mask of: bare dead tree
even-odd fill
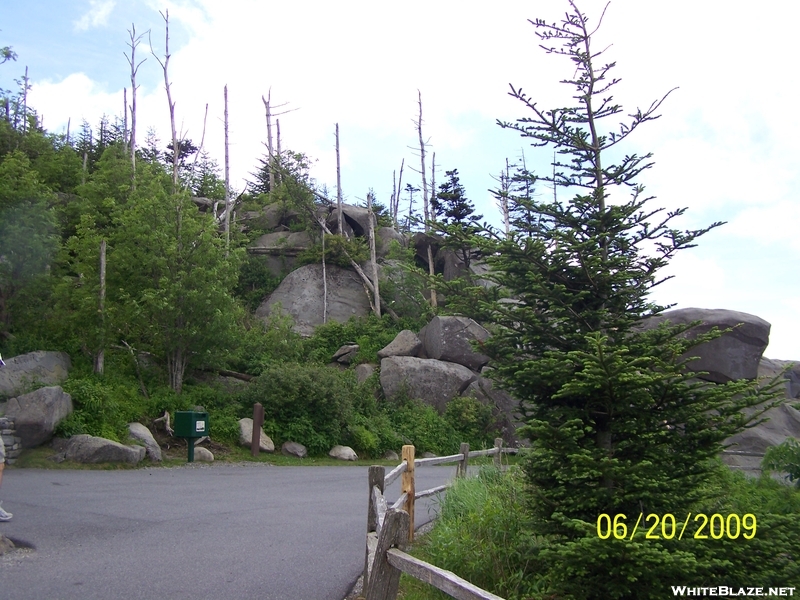
[[[298,109],[292,109],[277,113],[273,113],[273,108],[282,108],[289,103],[284,103],[273,107],[271,104],[271,88],[270,86],[266,100],[262,94],[262,101],[265,107],[267,126],[268,169],[269,177],[269,184],[271,193],[275,189],[276,175],[280,176],[276,167],[276,156],[273,150],[272,118],[291,112]]]
[[[229,132],[228,109],[228,90],[227,83],[224,87],[224,149],[225,171],[225,215],[226,257],[229,256],[230,234],[230,186],[229,163]]]
[[[276,160],[280,163],[282,155],[281,145],[281,141],[280,120],[276,118],[276,151],[277,153]],[[280,168],[277,173],[277,182],[279,186],[282,181],[282,171]]]
[[[424,230],[427,235],[430,229],[430,214],[428,188],[426,178],[425,149],[426,145],[423,139],[422,130],[422,110],[421,91],[418,90],[418,103],[419,109],[418,118],[415,122],[418,132],[420,153],[423,201]],[[427,245],[427,254],[429,271],[429,275],[433,276],[435,272],[433,260],[433,253],[430,239],[426,239]],[[438,306],[436,291],[432,286],[430,292],[430,298],[431,306],[434,307]]]
[[[70,133],[71,117],[68,117],[68,123],[66,129],[66,144],[69,145],[70,143]]]
[[[178,170],[180,158],[180,145],[176,128],[175,119],[175,103],[172,99],[171,90],[171,84],[169,80],[168,73],[169,60],[171,56],[169,52],[169,14],[168,8],[164,14],[159,11],[165,23],[165,56],[163,62],[153,49],[152,43],[148,32],[151,53],[159,63],[162,68],[169,109],[170,117],[173,152],[173,171],[172,175],[173,183],[173,193],[176,193],[178,189]]]
[[[123,90],[123,151],[127,154],[128,146],[128,118],[127,95],[127,86]]]
[[[23,117],[22,130],[24,136],[25,132],[26,134],[28,121],[27,114],[27,99],[29,86],[28,67],[26,65],[23,80],[23,109],[22,113]]]
[[[135,61],[135,52],[144,34],[136,35],[135,25],[133,23],[131,28],[128,32],[130,37],[129,46],[131,52],[129,58],[126,52],[124,54],[129,63],[131,71],[131,86],[132,90],[130,111],[131,117],[130,148],[132,172],[132,187],[135,187],[136,139],[136,92],[138,88],[136,84],[136,76],[139,68],[146,58],[141,61],[137,64]]]
[[[340,172],[340,157],[339,134],[339,126],[337,122],[335,125],[335,137],[336,159],[337,192],[338,223],[338,231],[339,235],[344,235],[343,225],[342,202],[341,175]]]
[[[402,177],[404,165],[404,158],[402,158],[399,176],[399,181],[395,181],[395,171],[393,171],[393,192],[390,204],[390,213],[395,227],[399,232],[399,218],[398,220],[399,210],[400,195],[402,188]]]
[[[381,318],[381,301],[379,287],[379,277],[376,253],[375,224],[375,216],[373,210],[373,200],[374,195],[371,189],[367,195],[367,201],[369,230],[370,262],[372,270],[372,276],[374,303],[374,310],[377,317]]]

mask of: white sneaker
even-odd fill
[[[6,522],[10,521],[12,517],[12,513],[9,513],[2,509],[2,506],[0,506],[0,522]]]

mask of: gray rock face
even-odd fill
[[[387,398],[392,398],[404,390],[413,398],[418,398],[436,408],[440,413],[444,413],[448,401],[462,393],[478,376],[469,369],[458,364],[436,360],[411,357],[395,356],[382,359],[381,364],[380,383]]]
[[[759,379],[768,381],[779,374],[783,373],[782,377],[785,381],[785,398],[792,399],[800,398],[800,361],[782,360],[769,359],[762,357],[758,369],[758,375]],[[789,367],[787,371],[783,372],[786,368]]]
[[[69,438],[65,451],[65,459],[82,463],[92,463],[117,462],[133,464],[138,464],[144,457],[147,451],[141,446],[127,446],[108,439],[86,435],[77,435]]]
[[[503,390],[495,388],[492,380],[484,377],[480,377],[471,383],[461,396],[471,396],[483,403],[493,408],[493,412],[501,431],[501,436],[508,447],[519,445],[520,440],[516,433],[518,428],[523,425],[519,401]]]
[[[364,383],[367,379],[373,375],[376,369],[376,365],[363,363],[356,366],[355,369],[355,375],[358,383],[360,384]]]
[[[275,305],[280,303],[282,307],[295,321],[294,330],[304,335],[312,335],[314,327],[323,323],[323,282],[321,265],[313,264],[304,266],[290,273],[262,305],[256,310],[256,316],[266,319]],[[340,322],[345,322],[352,316],[366,316],[370,310],[369,301],[364,290],[364,286],[356,273],[334,266],[327,266],[328,318]]]
[[[213,462],[214,458],[213,453],[209,450],[203,447],[194,447],[194,460],[201,462]]]
[[[769,340],[770,324],[756,316],[732,310],[687,308],[677,310],[667,311],[661,315],[648,320],[645,324],[645,328],[654,328],[666,320],[674,324],[684,324],[696,321],[703,321],[700,325],[687,332],[690,339],[708,331],[715,326],[721,329],[734,327],[733,331],[729,332],[714,340],[700,345],[688,351],[686,356],[699,357],[688,363],[688,368],[694,371],[707,371],[708,375],[701,376],[702,379],[718,383],[742,379],[755,379],[758,375],[758,369],[760,360]]]
[[[285,251],[295,253],[308,248],[313,244],[308,233],[304,231],[299,232],[279,231],[261,235],[250,247],[250,251],[255,254],[262,253],[280,253]]]
[[[429,358],[456,363],[468,367],[473,370],[478,371],[489,362],[489,357],[474,351],[471,345],[472,340],[485,341],[489,336],[489,332],[470,318],[450,316],[442,317],[436,316],[424,329],[424,341],[425,355]]]
[[[333,361],[343,364],[348,365],[354,360],[360,349],[359,345],[355,344],[347,344],[340,347],[336,352],[332,358]]]
[[[244,418],[239,420],[239,444],[250,449],[251,446],[254,426],[252,418]],[[270,437],[266,435],[262,428],[260,431],[259,446],[261,452],[273,453],[275,448],[274,444]]]
[[[43,387],[30,393],[10,399],[6,404],[5,415],[14,418],[16,425],[16,435],[21,438],[22,448],[32,448],[42,444],[52,439],[54,429],[60,421],[72,413],[73,407],[70,395],[65,393],[60,386]]]
[[[367,237],[369,230],[370,212],[365,208],[351,205],[343,204],[342,209],[343,219],[346,231],[351,232],[355,235],[361,237]],[[330,214],[327,220],[328,227],[335,232],[338,227],[338,208],[334,208]],[[372,216],[373,226],[376,226],[376,221]]]
[[[340,460],[351,461],[355,461],[359,459],[355,451],[351,448],[347,446],[335,445],[329,452],[329,456],[336,459]]]
[[[281,450],[282,454],[289,456],[294,456],[300,458],[305,458],[307,455],[307,450],[305,446],[296,442],[288,441],[283,443]]]
[[[144,425],[138,422],[128,423],[129,434],[132,439],[139,440],[145,444],[146,454],[152,462],[162,462],[162,455],[160,446],[157,443],[149,429]]]
[[[764,453],[768,447],[783,443],[789,436],[800,440],[800,412],[795,409],[788,404],[782,404],[767,411],[763,416],[770,420],[738,433],[725,441],[725,445],[733,444],[727,450],[737,452],[744,452],[751,455],[731,454],[722,454],[722,460],[730,466],[738,468],[757,476],[760,472],[760,464]]]
[[[396,241],[401,247],[407,247],[408,241],[406,237],[391,227],[382,227],[377,229],[376,234],[376,253],[378,257],[384,257],[388,254],[392,241]]]
[[[66,380],[71,364],[69,356],[62,352],[53,352],[39,351],[4,359],[5,365],[0,371],[0,399],[13,397],[33,390],[43,386],[56,386]]]
[[[395,339],[377,353],[379,358],[386,358],[390,356],[416,356],[422,346],[422,341],[411,330],[402,330],[395,338]]]

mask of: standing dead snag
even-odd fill
[[[228,257],[230,241],[230,188],[229,165],[229,134],[228,111],[228,89],[226,84],[224,87],[224,147],[225,173],[225,241],[226,255]]]
[[[419,112],[418,119],[415,123],[417,127],[420,147],[421,170],[423,201],[423,213],[425,222],[424,229],[426,235],[429,231],[430,227],[429,222],[431,217],[430,215],[428,189],[426,178],[425,151],[425,144],[422,134],[422,110],[421,93],[418,89],[418,98]],[[435,272],[433,260],[433,253],[429,237],[427,240],[427,252],[429,271],[429,275],[433,276]],[[438,305],[436,291],[434,287],[430,288],[431,307],[435,307]]]
[[[340,166],[339,126],[337,122],[335,125],[336,160],[337,191],[338,229],[339,235],[344,235],[343,225],[342,202],[341,177]]]
[[[369,229],[370,261],[372,272],[374,303],[374,310],[377,317],[381,318],[381,301],[379,289],[379,276],[376,255],[375,222],[375,216],[373,210],[373,193],[371,189],[367,195],[367,201]]]
[[[170,115],[172,141],[173,159],[173,171],[172,175],[173,183],[173,193],[177,192],[178,186],[178,169],[180,157],[180,144],[178,138],[175,122],[175,103],[172,99],[171,92],[171,86],[168,76],[168,72],[169,60],[171,56],[169,52],[169,13],[167,9],[165,13],[160,13],[165,22],[165,57],[163,62],[154,52],[148,31],[151,53],[156,59],[162,67]]]
[[[130,66],[131,72],[131,89],[132,89],[130,110],[131,116],[130,146],[132,173],[132,187],[135,187],[135,169],[136,147],[136,92],[138,88],[136,84],[136,76],[139,68],[146,59],[144,59],[137,64],[135,61],[135,52],[144,34],[136,35],[135,25],[133,23],[131,29],[128,30],[130,38],[129,46],[131,50],[130,58],[125,54]]]

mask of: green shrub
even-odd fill
[[[145,411],[145,406],[133,383],[123,380],[116,380],[93,375],[70,378],[64,383],[63,388],[72,398],[74,409],[73,413],[61,422],[56,429],[56,435],[66,437],[78,434],[86,434],[102,437],[123,443],[128,439],[127,424],[140,418]]]
[[[412,321],[393,322],[388,316],[380,318],[372,314],[367,317],[359,318],[352,317],[347,323],[329,322],[316,328],[314,336],[307,340],[305,344],[308,357],[315,362],[328,363],[334,354],[342,345],[355,343],[361,346],[355,359],[354,364],[365,362],[378,362],[377,352],[391,342],[402,329],[415,327]]]
[[[787,479],[792,482],[800,488],[800,444],[797,439],[789,438],[782,443],[782,444],[768,448],[762,462],[762,469],[768,472],[772,472],[787,473]]]
[[[396,432],[403,438],[404,442],[414,444],[417,455],[428,451],[438,455],[454,454],[458,451],[461,440],[459,435],[450,423],[431,406],[416,399],[409,399],[401,394],[392,403],[392,407],[389,412],[391,422]]]
[[[457,433],[461,442],[467,442],[472,450],[487,448],[493,446],[494,439],[499,436],[499,430],[496,424],[491,407],[472,397],[467,396],[454,398],[448,402],[444,417]]]
[[[237,285],[233,291],[233,295],[241,300],[244,305],[251,311],[255,311],[267,295],[271,293],[278,287],[282,278],[273,274],[263,257],[253,255],[249,255],[240,267]]]

